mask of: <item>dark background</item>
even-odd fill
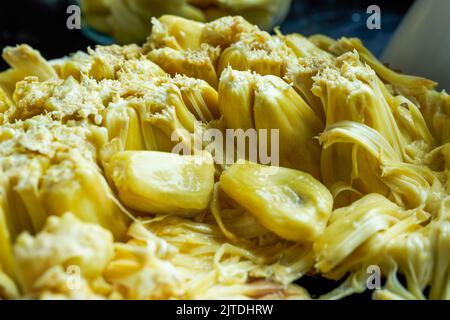
[[[359,36],[375,54],[379,55],[385,46],[407,10],[413,2],[412,0],[373,0],[369,1],[345,0],[293,0],[291,11],[281,28],[284,33],[297,32],[307,35],[318,33],[322,33],[335,38],[342,36]],[[69,5],[76,2],[73,0],[0,0],[0,49],[6,46],[26,43],[41,51],[42,55],[49,59],[57,58],[78,50],[85,50],[87,46],[92,46],[96,43],[89,39],[79,30],[69,30],[66,26],[66,21],[68,17],[66,10]],[[372,4],[380,5],[382,26],[381,30],[370,30],[366,29],[367,7]],[[8,67],[0,60],[0,71]],[[355,14],[360,16],[359,22],[354,19]]]

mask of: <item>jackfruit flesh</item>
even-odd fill
[[[220,82],[219,91],[219,107],[223,115],[226,126],[230,128],[236,128],[247,129],[254,128],[258,131],[267,130],[268,136],[266,140],[270,141],[271,130],[279,129],[279,162],[280,166],[302,170],[312,174],[316,177],[320,177],[319,161],[320,155],[320,146],[314,138],[323,128],[323,124],[306,102],[287,84],[282,79],[275,76],[263,76],[245,71],[237,71],[230,68],[223,72]],[[295,147],[296,144],[301,144],[302,148]]]
[[[17,266],[21,286],[26,291],[32,291],[34,283],[53,267],[60,265],[67,269],[71,265],[75,265],[79,267],[83,276],[89,279],[94,279],[99,276],[113,255],[114,251],[113,246],[113,238],[110,232],[94,224],[83,223],[70,213],[66,213],[59,217],[50,217],[47,221],[44,228],[34,237],[27,233],[22,233],[17,239],[14,246],[14,254]]]
[[[6,220],[6,226],[13,241],[22,231],[38,232],[43,226],[48,215],[54,214],[61,215],[70,207],[72,212],[86,221],[95,222],[110,228],[116,237],[124,236],[126,229],[126,218],[117,205],[112,192],[99,168],[98,149],[107,141],[107,135],[103,128],[96,127],[92,128],[73,125],[64,125],[45,116],[38,116],[26,120],[3,125],[1,129],[0,156],[2,210]]]
[[[308,174],[293,169],[281,168],[276,169],[252,163],[236,163],[226,170],[220,178],[220,186],[223,191],[240,205],[254,215],[261,224],[281,237],[292,241],[313,241],[325,228],[333,206],[331,194],[321,183]]]
[[[114,155],[105,166],[106,176],[111,180],[118,191],[120,200],[126,205],[136,210],[156,214],[170,214],[191,215],[206,209],[213,190],[214,180],[214,168],[212,156],[208,153],[191,156],[186,156],[160,152],[148,151],[123,151]]]
[[[367,290],[368,269],[376,267],[386,280],[373,294],[373,299],[449,299],[450,131],[448,93],[435,91],[433,81],[392,71],[377,60],[356,38],[335,40],[318,34],[307,38],[299,34],[269,34],[237,15],[204,22],[226,13],[233,5],[268,22],[268,14],[256,2],[220,1],[220,7],[210,6],[214,1],[192,0],[188,7],[161,4],[161,12],[183,12],[199,21],[168,15],[152,20],[153,30],[144,45],[102,46],[49,62],[36,51],[24,45],[6,49],[3,55],[12,68],[0,74],[0,298],[72,299],[311,299],[307,291],[294,282],[307,274],[338,281],[342,284],[319,298],[336,299]],[[111,11],[107,1],[84,3],[92,14],[88,22],[109,33],[107,18],[118,19],[116,37],[138,39],[146,31],[145,16],[136,16],[157,5],[141,1],[115,1]],[[129,26],[130,34],[120,32],[122,25]]]

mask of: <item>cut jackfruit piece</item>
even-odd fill
[[[111,140],[117,138],[121,141],[122,150],[145,150],[144,140],[142,136],[139,118],[135,109],[127,105],[126,101],[120,100],[114,103],[110,103],[104,115],[104,126],[108,129],[109,139]]]
[[[0,115],[6,111],[11,106],[11,102],[10,100],[3,89],[0,86]],[[0,119],[0,124],[2,124],[2,119]]]
[[[224,17],[205,24],[204,28],[202,32],[202,36],[201,41],[214,46],[219,46],[223,49],[240,40],[249,34],[255,33],[259,33],[260,31],[258,27],[251,24],[242,17],[240,16],[233,16],[235,17],[227,16],[229,17]]]
[[[211,197],[214,183],[214,167],[212,156],[208,153],[190,156],[185,156],[169,153],[146,151],[126,151],[115,154],[106,165],[106,174],[117,190],[119,197],[123,203],[133,209],[147,213],[158,214],[174,214],[192,216],[207,208]]]
[[[340,55],[346,52],[357,50],[363,62],[367,63],[371,68],[375,70],[379,77],[386,82],[391,84],[395,87],[408,98],[418,98],[425,93],[427,90],[435,88],[437,84],[433,81],[420,77],[400,74],[390,69],[381,63],[363,44],[358,38],[347,38],[343,37],[329,48],[334,52]]]
[[[42,179],[42,187],[40,190],[40,194],[45,211],[53,214],[60,215],[69,210],[79,218],[84,221],[100,225],[111,231],[117,238],[121,238],[126,232],[126,219],[120,208],[118,207],[113,195],[105,179],[96,166],[91,165],[80,158],[73,162],[65,161],[48,169]]]
[[[9,231],[13,239],[22,231],[38,232],[43,226],[48,215],[61,214],[69,210],[86,221],[98,223],[110,229],[114,235],[118,239],[125,235],[127,220],[120,209],[114,196],[99,168],[99,150],[107,142],[107,134],[103,128],[64,125],[43,116],[37,116],[22,122],[5,125],[0,129],[0,169],[2,173],[1,185],[3,202],[2,207],[7,219]]]
[[[218,78],[215,67],[217,58],[220,54],[220,50],[204,44],[202,47],[195,51],[178,51],[167,47],[151,51],[147,57],[152,61],[158,65],[165,71],[173,76],[177,74],[181,74],[198,79],[204,80],[212,86],[212,87],[217,88]]]
[[[6,204],[6,195],[3,186],[0,186],[0,275],[2,272],[1,268],[8,275],[12,277],[15,276],[15,272],[13,259],[12,248],[12,240],[10,232],[8,227],[9,223],[9,218],[6,214],[4,208]],[[0,294],[1,296],[1,289]]]
[[[331,57],[331,54],[323,50],[318,47],[307,38],[299,34],[291,34],[284,36],[279,34],[278,36],[285,42],[288,47],[292,49],[298,58],[303,58],[316,56],[323,57]]]
[[[250,163],[236,163],[226,170],[220,178],[220,187],[227,195],[251,213],[265,227],[283,238],[299,242],[307,242],[314,241],[322,232],[325,228],[333,206],[332,196],[326,188],[309,174],[292,169],[271,167]]]
[[[282,166],[302,170],[312,174],[316,177],[320,177],[319,161],[320,157],[320,146],[314,138],[323,129],[323,125],[312,109],[295,91],[292,87],[276,76],[263,76],[245,71],[237,71],[229,68],[224,71],[219,90],[219,106],[226,124],[230,128],[247,130],[253,127],[257,130],[262,143],[262,136],[275,151],[275,147],[280,151],[272,156],[277,157],[278,163]],[[279,141],[273,139],[274,130],[278,130]]]
[[[320,178],[320,173],[319,162],[321,150],[318,142],[315,138],[323,128],[323,125],[314,112],[304,100],[296,93],[294,89],[279,78],[274,76],[264,76],[256,80],[256,88],[254,102],[254,112],[255,128],[258,130],[264,129],[268,130],[268,136],[270,130],[279,129],[279,141],[268,141],[279,144],[279,162],[280,166],[301,170],[310,173],[316,178]]]
[[[204,25],[203,23],[194,21],[171,15],[164,15],[158,19],[154,18],[152,20],[153,27],[147,45],[154,49],[166,47],[181,51],[190,49],[191,50],[199,49],[201,45],[201,37]]]
[[[373,194],[369,194],[349,206],[335,210],[332,215],[328,226],[314,244],[314,249],[317,259],[316,268],[323,273],[328,273],[341,263],[349,263],[346,259],[351,253],[378,232],[386,230],[401,220],[409,217],[412,214],[398,206],[381,195]],[[335,278],[342,277],[348,269]],[[375,252],[373,247],[366,252]]]
[[[269,33],[261,31],[255,31],[252,33],[247,34],[224,50],[221,55],[217,67],[219,76],[224,69],[230,66],[234,69],[244,71],[254,71],[261,75],[273,75],[281,77],[285,74],[287,61],[296,59],[294,52],[277,36],[271,36]]]
[[[333,65],[333,59],[325,56],[306,56],[308,57],[298,59],[297,61],[287,63],[286,72],[284,78],[288,83],[292,83],[294,88],[305,100],[309,104],[321,121],[326,122],[326,117],[325,115],[326,111],[325,107],[319,97],[314,94],[311,89],[313,88],[314,82],[313,78],[325,69]]]
[[[113,243],[113,238],[110,232],[94,224],[83,223],[70,213],[66,213],[59,217],[49,217],[43,230],[34,237],[28,233],[23,233],[18,237],[14,246],[14,256],[17,264],[20,283],[22,287],[26,292],[32,290],[35,283],[50,269],[56,266],[61,266],[65,270],[73,267],[78,268],[82,277],[88,279],[92,280],[101,275],[114,254]]]
[[[205,81],[198,79],[178,75],[171,81],[180,89],[183,100],[189,110],[196,118],[198,120],[206,123],[220,118],[219,105],[219,96],[217,91]]]
[[[6,47],[3,51],[3,58],[11,67],[11,69],[0,73],[0,86],[11,96],[14,92],[16,83],[28,76],[33,76],[37,77],[42,81],[49,79],[58,78],[58,76],[56,72],[40,54],[39,52],[26,45],[20,45],[16,47]]]
[[[321,164],[322,168],[322,176],[326,185],[331,186],[336,183],[341,182],[348,186],[353,186],[363,194],[376,193],[384,195],[404,207],[413,208],[425,205],[429,208],[436,207],[436,202],[441,203],[436,198],[431,190],[438,182],[431,170],[424,166],[401,162],[400,157],[390,145],[376,130],[356,122],[342,121],[328,127],[320,137],[321,142],[325,150],[322,154]],[[346,149],[338,149],[341,153],[337,161],[335,155],[336,149],[331,149],[331,152],[325,152],[336,143],[340,146],[344,145]],[[350,165],[351,171],[343,171],[347,176],[342,175],[342,166]],[[438,199],[444,195],[437,193]]]
[[[254,103],[255,77],[254,75],[248,72],[242,72],[227,68],[221,75],[219,86],[219,105],[220,111],[224,118],[227,128],[236,129],[243,129],[245,130],[254,128],[254,118],[253,107]]]

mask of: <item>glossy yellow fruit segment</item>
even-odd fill
[[[115,154],[106,165],[106,174],[117,190],[120,199],[126,206],[142,212],[156,214],[176,214],[186,216],[190,216],[207,208],[212,193],[214,182],[214,167],[212,157],[209,153],[203,153],[191,156],[185,156],[169,153],[150,151],[126,151]]]
[[[307,242],[312,241],[320,235],[325,227],[333,206],[333,199],[327,188],[309,174],[294,169],[271,167],[248,162],[246,163],[237,163],[233,165],[223,173],[220,179],[220,187],[227,195],[257,218],[261,224],[281,237],[290,240],[301,242]]]

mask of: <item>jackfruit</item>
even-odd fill
[[[162,216],[150,220],[138,221],[130,226],[129,233],[131,240],[125,244],[121,243],[116,245],[117,254],[104,274],[106,279],[112,283],[120,285],[120,294],[122,298],[197,299],[216,299],[220,297],[239,299],[289,298],[309,299],[307,292],[301,287],[289,283],[303,273],[309,266],[310,256],[307,248],[282,242],[277,238],[278,246],[272,246],[273,242],[262,245],[246,243],[229,244],[217,225],[195,222],[188,219],[171,216]]]
[[[359,269],[358,263],[376,264],[381,262],[376,260],[378,257],[377,252],[394,237],[406,231],[413,231],[420,228],[420,224],[428,219],[429,215],[419,209],[410,211],[405,210],[380,195],[374,194],[368,194],[350,205],[333,211],[327,227],[314,244],[317,261],[315,266],[322,273],[334,279],[338,279],[344,276],[347,272]]]
[[[38,52],[27,45],[20,45],[16,47],[8,47],[4,48],[2,57],[12,68],[0,73],[0,87],[11,97],[15,89],[16,82],[21,80],[28,76],[33,76],[37,77],[42,81],[49,79],[58,78],[58,76],[56,72]]]
[[[224,118],[227,128],[236,129],[240,128],[244,130],[255,128],[253,107],[254,103],[254,92],[256,84],[254,75],[248,72],[241,72],[235,71],[228,67],[221,75],[219,86],[219,109]]]
[[[210,84],[212,87],[217,88],[218,78],[215,67],[217,59],[220,55],[220,50],[207,45],[202,45],[197,51],[178,51],[168,47],[153,50],[146,56],[152,61],[158,65],[168,73],[174,76],[177,74],[182,74],[191,77],[203,80]]]
[[[256,83],[254,110],[255,128],[258,130],[265,129],[270,130],[279,129],[279,162],[280,166],[301,170],[311,174],[316,178],[320,178],[319,160],[321,151],[317,140],[314,139],[320,132],[323,128],[323,124],[305,101],[296,93],[294,89],[279,78],[274,76],[265,76],[258,79]],[[271,143],[277,143],[277,141],[267,140]]]
[[[273,168],[251,163],[237,163],[228,168],[220,177],[220,188],[230,197],[255,216],[261,224],[281,237],[290,240],[301,242],[314,241],[324,229],[332,209],[332,197],[328,190],[318,181],[308,174],[296,170],[284,168]]]
[[[368,64],[378,75],[384,81],[392,85],[408,98],[418,98],[429,89],[434,89],[437,84],[433,81],[420,77],[400,74],[390,69],[383,64],[367,49],[364,46],[360,40],[356,38],[349,38],[343,37],[334,43],[330,48],[330,50],[338,55],[342,55],[343,53],[355,50],[358,52],[360,57],[363,62]]]
[[[285,167],[297,169],[310,173],[316,177],[320,177],[319,161],[320,155],[320,148],[318,142],[313,138],[322,131],[323,125],[308,105],[294,90],[280,78],[273,76],[262,76],[248,72],[236,71],[228,68],[224,73],[219,88],[219,106],[227,126],[231,128],[239,128],[244,129],[255,128],[261,137],[262,130],[267,130],[266,142],[271,146],[276,145],[279,149],[279,164]],[[279,130],[279,141],[271,141],[272,130]],[[298,148],[292,146],[297,144],[303,146]]]
[[[131,0],[127,1],[119,0],[104,1],[100,0],[82,0],[81,6],[86,24],[96,30],[110,35],[120,44],[144,42],[150,31],[149,25],[146,23],[153,17],[159,17],[166,14],[181,17],[174,23],[169,25],[170,29],[197,30],[196,26],[201,24],[192,21],[189,28],[184,21],[190,19],[202,22],[230,15],[242,15],[251,22],[267,30],[279,23],[285,18],[290,6],[291,0],[277,0],[269,2],[264,0],[254,1],[240,1],[218,0],[207,1],[191,0],[171,0],[156,3],[148,0]]]
[[[145,45],[101,46],[60,59],[46,62],[37,51],[25,46],[5,50],[13,68],[0,74],[0,258],[0,298],[67,299],[310,299],[308,292],[294,282],[307,274],[342,282],[337,288],[321,295],[319,299],[336,299],[367,290],[368,272],[375,271],[387,280],[373,291],[373,299],[448,299],[450,161],[447,93],[434,91],[434,81],[400,74],[381,65],[357,39],[336,40],[323,36],[282,35],[278,29],[273,36],[238,16],[220,18],[211,22],[198,22],[168,15],[152,20],[153,30]],[[89,22],[110,33],[105,17],[123,18],[116,26],[127,24],[136,40],[148,25],[138,13],[157,6],[143,1],[116,1],[112,12],[107,1],[99,0],[88,5],[93,14]],[[258,2],[231,2],[211,0],[191,0],[192,7],[171,7],[194,15],[201,12],[204,21],[229,11],[230,4],[267,21],[269,17]],[[118,38],[130,36],[117,30]]]
[[[122,212],[99,168],[99,149],[107,142],[107,136],[105,130],[97,127],[87,127],[63,125],[44,116],[38,116],[27,120],[3,125],[1,129],[0,152],[0,169],[2,173],[2,210],[7,222],[6,226],[9,230],[11,239],[15,239],[22,231],[38,232],[43,226],[48,215],[60,215],[69,210],[82,219],[102,225],[110,229],[117,238],[123,236],[126,229],[127,219]]]
[[[55,266],[61,266],[65,269],[72,265],[79,268],[83,277],[87,279],[94,279],[101,275],[114,253],[113,248],[113,238],[111,233],[97,225],[84,223],[77,219],[71,213],[66,213],[59,217],[53,216],[48,219],[43,229],[34,237],[28,233],[22,233],[17,239],[14,246],[14,256],[18,267],[18,271],[21,287],[26,291],[32,291],[34,283],[49,269]]]
[[[211,155],[207,153],[190,156],[184,156],[168,153],[145,151],[124,151],[114,155],[106,165],[105,169],[107,177],[112,181],[118,192],[120,200],[126,205],[133,209],[147,213],[160,214],[177,214],[185,216],[192,216],[207,208],[212,193],[214,182],[214,167]]]

